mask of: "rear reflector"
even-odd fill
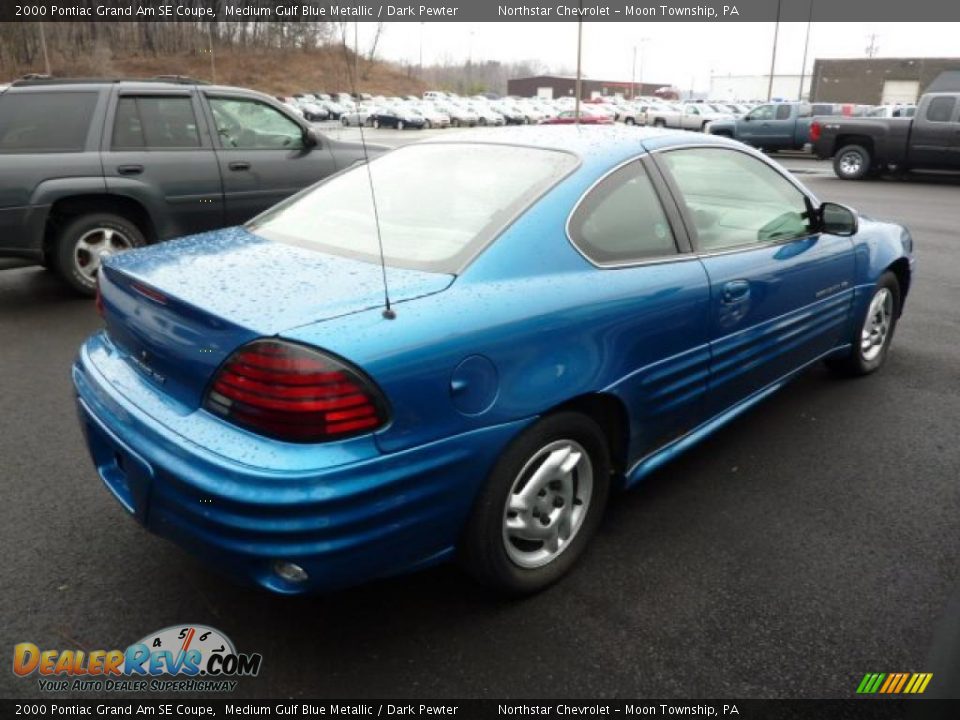
[[[291,442],[322,442],[372,432],[387,423],[386,405],[381,394],[374,384],[357,370],[322,352],[284,341],[260,340],[243,347],[230,356],[217,372],[207,392],[204,405],[207,410],[251,431]]]

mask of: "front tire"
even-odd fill
[[[600,428],[593,420],[579,413],[563,412],[543,418],[516,438],[499,458],[477,500],[465,530],[460,550],[460,560],[467,571],[482,583],[509,595],[523,595],[543,590],[566,574],[582,553],[599,525],[609,494],[611,464],[607,442]]]
[[[872,165],[872,158],[870,153],[865,147],[858,145],[847,145],[840,149],[835,155],[833,164],[836,176],[845,180],[861,180],[870,176]]]
[[[105,257],[146,245],[145,237],[138,227],[124,217],[109,213],[92,213],[77,217],[65,225],[59,234],[55,252],[55,261],[58,274],[77,292],[90,296],[95,295],[97,274]]]
[[[632,126],[636,124],[636,122],[634,118],[628,116],[624,121],[626,125],[628,125]]]
[[[851,342],[852,348],[848,354],[826,359],[826,365],[843,376],[861,376],[873,373],[883,365],[887,357],[900,312],[902,298],[900,285],[894,273],[887,271],[879,279],[864,316],[858,324]]]
[[[665,122],[666,121],[661,118],[656,118],[654,121],[653,126],[657,128],[664,128],[666,124]]]

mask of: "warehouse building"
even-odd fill
[[[540,97],[550,99],[575,96],[576,76],[544,75],[508,79],[507,94],[522,97]],[[670,86],[669,83],[659,83],[620,81],[609,81],[581,78],[581,99],[590,99],[603,96],[617,96],[628,98],[643,95],[651,96],[659,89]]]
[[[811,85],[811,102],[845,102],[861,104],[880,104],[913,103],[924,93],[932,90],[943,91],[960,91],[960,58],[861,58],[857,59],[817,59],[814,64]]]

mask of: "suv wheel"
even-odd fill
[[[91,296],[95,293],[97,273],[106,257],[147,244],[143,234],[133,223],[120,216],[107,213],[95,213],[77,217],[68,223],[60,232],[56,247],[55,261],[59,274],[78,292]]]

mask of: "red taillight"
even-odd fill
[[[811,141],[815,142],[819,140],[821,136],[821,132],[822,128],[819,122],[812,122],[810,125],[810,131],[809,133]]]
[[[240,348],[221,366],[208,389],[204,405],[206,409],[238,425],[261,434],[292,442],[321,442],[371,432],[383,426],[387,420],[385,402],[376,387],[358,371],[324,353],[283,341],[259,340]]]

